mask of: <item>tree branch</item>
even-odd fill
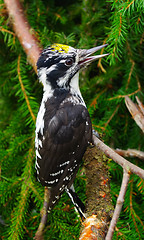
[[[128,149],[126,150],[118,149],[113,150],[120,155],[124,157],[134,157],[144,160],[144,152],[142,151],[141,151],[134,149]]]
[[[131,163],[122,157],[109,147],[105,144],[99,139],[94,135],[93,134],[93,139],[94,143],[97,147],[98,148],[105,153],[108,157],[112,159],[117,163],[124,169],[129,172],[129,171],[139,176],[139,177],[144,179],[144,170],[137,166]]]
[[[84,223],[84,227],[81,234],[79,239],[82,240],[87,240],[86,235],[89,239],[95,240],[97,239],[102,240],[105,238],[108,228],[114,209],[111,198],[110,189],[110,183],[106,156],[98,149],[95,147],[90,148],[89,146],[84,156],[84,163],[86,178],[86,197],[87,195],[86,204],[86,209],[85,213],[87,217]]]
[[[43,237],[43,233],[47,220],[48,211],[46,210],[48,210],[48,206],[50,194],[48,189],[49,188],[45,187],[44,198],[43,208],[41,212],[41,220],[37,231],[34,238],[36,240],[41,240],[45,239]]]
[[[105,240],[111,240],[115,229],[116,224],[118,220],[122,207],[124,200],[124,199],[128,185],[129,180],[130,176],[130,175],[124,168],[123,178],[122,182],[121,187],[115,208],[113,216],[108,230]]]
[[[36,68],[36,63],[41,51],[41,47],[39,47],[39,43],[35,36],[34,35],[34,31],[30,26],[23,12],[24,12],[19,0],[4,0],[5,3],[10,17],[11,17],[11,22],[13,26],[15,32],[28,58],[28,60],[33,67],[36,73],[37,69]]]
[[[138,104],[140,110],[143,115],[144,118],[144,106],[137,96],[136,95],[136,100]]]

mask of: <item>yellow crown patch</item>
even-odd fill
[[[54,50],[57,50],[62,53],[63,52],[68,53],[69,51],[69,46],[61,44],[55,43],[52,45],[51,44],[51,48],[54,48]]]

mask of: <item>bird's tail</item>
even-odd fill
[[[75,209],[79,214],[82,220],[83,222],[85,218],[86,220],[86,217],[84,213],[85,209],[85,207],[83,203],[78,196],[75,191],[73,185],[69,188],[67,188],[65,189],[71,200],[75,207]]]

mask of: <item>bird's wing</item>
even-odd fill
[[[67,103],[62,106],[56,111],[54,115],[45,125],[45,129],[44,136],[41,136],[41,143],[37,150],[38,152],[36,165],[38,178],[43,185],[51,187],[57,186],[58,189],[60,187],[64,188],[73,180],[76,174],[80,164],[82,158],[88,144],[88,142],[91,142],[91,123],[88,111],[84,106],[80,105],[74,105],[71,103]]]

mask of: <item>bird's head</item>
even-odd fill
[[[42,83],[44,87],[44,91],[50,90],[58,88],[64,88],[69,89],[70,87],[77,88],[78,86],[78,74],[80,70],[88,65],[92,62],[110,54],[104,54],[92,56],[92,54],[93,54],[102,48],[106,46],[107,46],[107,44],[92,48],[87,50],[88,49],[76,49],[72,47],[66,45],[60,44],[55,43],[42,51],[41,55],[38,60],[37,64],[38,74],[39,79]]]

